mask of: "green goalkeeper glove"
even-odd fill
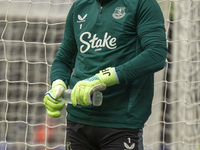
[[[72,90],[71,97],[72,104],[75,106],[78,104],[82,105],[83,106],[87,106],[92,104],[91,96],[94,92],[99,91],[105,90],[106,88],[107,87],[112,86],[119,83],[118,80],[118,78],[114,68],[113,68],[110,67],[103,70],[102,70],[97,74],[87,79],[77,82],[77,83]]]
[[[55,117],[60,117],[61,114],[60,111],[65,105],[65,102],[61,103],[62,99],[60,97],[64,90],[67,89],[65,84],[62,80],[58,79],[59,80],[54,81],[52,85],[52,89],[45,94],[44,100],[44,104],[46,108],[47,112],[50,115],[48,116]]]

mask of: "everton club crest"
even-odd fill
[[[115,9],[115,10],[113,14],[111,15],[116,19],[120,19],[124,17],[126,13],[125,12],[125,7],[118,7],[116,8]]]

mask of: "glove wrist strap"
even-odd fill
[[[101,80],[105,83],[107,87],[112,86],[116,84],[119,84],[119,82],[117,74],[115,70],[115,68],[110,67],[108,68],[107,68],[103,70],[100,71],[99,74],[95,75],[101,79],[99,80]]]

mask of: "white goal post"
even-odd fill
[[[66,128],[65,109],[63,109],[61,117],[57,119],[52,118],[47,115],[43,102],[44,93],[50,89],[49,74],[53,60],[62,40],[64,29],[66,16],[74,0],[0,0],[0,150],[49,150],[47,149],[61,150],[65,150]],[[155,95],[152,107],[152,114],[145,125],[144,132],[144,146],[145,150],[200,150],[200,0],[158,0],[164,15],[167,38],[168,50],[168,55],[165,68],[155,74]]]

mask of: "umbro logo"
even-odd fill
[[[78,21],[76,22],[80,23],[85,22],[86,16],[87,18],[87,14],[86,13],[83,17],[80,15],[78,15]]]

